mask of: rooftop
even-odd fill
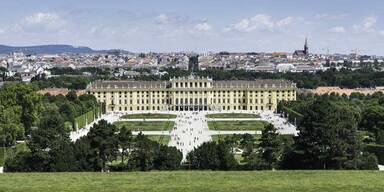
[[[148,88],[159,89],[159,88],[163,89],[171,87],[171,81],[104,81],[98,80],[88,85],[87,89],[139,89],[143,88],[148,89]],[[218,81],[212,81],[213,85],[213,88],[266,88],[277,87],[275,88],[284,87],[296,87],[296,84],[291,81],[279,79],[258,79],[250,81],[240,80]],[[185,78],[186,81],[193,81],[196,79],[191,79]]]

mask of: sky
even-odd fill
[[[88,46],[94,49],[123,49],[135,52],[160,52],[183,51],[206,52],[210,51],[251,52],[292,52],[296,49],[302,49],[307,36],[311,53],[345,53],[358,52],[359,54],[384,55],[384,0],[245,0],[93,0],[1,0],[0,5],[0,44],[16,46],[51,44],[68,44],[76,46]]]

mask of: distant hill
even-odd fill
[[[88,47],[75,47],[71,45],[49,45],[27,46],[12,46],[0,45],[0,54],[6,54],[14,52],[22,52],[26,54],[53,54],[72,53],[76,54],[83,53],[119,53],[117,52],[124,53],[129,53],[128,51],[122,50],[115,50],[117,49],[109,50],[94,50]]]

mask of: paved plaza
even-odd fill
[[[87,134],[90,128],[97,122],[103,119],[111,123],[118,121],[133,121],[131,122],[140,121],[174,121],[175,124],[172,130],[156,131],[141,131],[145,135],[169,135],[171,139],[168,146],[173,146],[182,151],[184,159],[189,152],[203,143],[211,140],[212,135],[252,134],[261,134],[261,131],[241,130],[242,131],[209,130],[208,121],[253,121],[261,120],[270,122],[277,128],[279,133],[284,134],[298,134],[295,126],[287,122],[287,120],[270,111],[181,111],[162,111],[152,112],[141,111],[139,112],[131,112],[123,113],[118,112],[105,114],[103,115],[92,123],[81,129],[72,132],[70,136],[71,140],[74,141]],[[128,114],[139,114],[142,113],[151,113],[174,114],[178,116],[173,119],[121,119],[122,116]],[[248,113],[259,114],[260,118],[207,118],[206,114],[216,114],[219,113]],[[139,131],[134,131],[133,135],[139,134]]]

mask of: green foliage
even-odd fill
[[[100,170],[105,170],[106,168],[106,163],[109,161],[115,160],[118,152],[118,140],[116,136],[115,137],[115,132],[117,132],[117,127],[113,125],[108,123],[104,120],[101,120],[99,123],[94,125],[87,135],[88,138],[93,152],[97,154],[96,158],[98,158],[97,161],[100,162]]]
[[[362,120],[360,124],[361,129],[366,130],[375,134],[375,137],[380,144],[383,144],[384,142],[383,134],[384,130],[384,106],[376,105],[371,105],[366,107],[364,111],[362,113]]]
[[[43,107],[42,115],[39,120],[37,128],[32,130],[31,137],[27,142],[28,151],[22,151],[14,154],[6,160],[5,167],[5,171],[11,172],[18,171],[70,171],[74,170],[74,159],[72,151],[72,145],[69,138],[69,130],[64,129],[64,120],[55,107],[49,106]]]
[[[383,163],[384,165],[384,145],[370,144],[368,144],[365,146],[366,150],[367,151],[376,155],[378,160],[378,163],[382,165]]]
[[[121,148],[121,155],[120,153],[121,158],[121,162],[123,165],[124,161],[124,158],[128,155],[128,151],[129,151],[132,149],[133,145],[133,139],[132,132],[129,130],[124,126],[120,129],[120,131],[118,135],[118,139],[119,145]]]
[[[367,87],[384,86],[384,72],[378,72],[371,69],[350,70],[346,69],[342,69],[339,71],[333,68],[326,71],[319,71],[315,73],[304,72],[299,75],[296,73],[276,73],[252,72],[244,70],[233,70],[213,69],[201,70],[196,72],[196,75],[205,77],[208,76],[216,80],[244,80],[267,79],[284,79],[291,80],[296,83],[299,88],[315,88],[321,86],[336,86],[348,88]],[[167,69],[168,74],[160,77],[154,75],[150,76],[146,76],[136,77],[135,80],[168,80],[173,77],[186,76],[190,74],[187,70],[177,69]]]
[[[267,166],[266,168],[269,169],[276,169],[278,166],[280,162],[282,154],[282,144],[278,136],[277,130],[272,124],[268,124],[262,133],[261,140],[260,138],[261,141],[259,145],[259,150],[258,152],[263,160],[265,161]]]
[[[38,115],[38,110],[40,106],[40,96],[35,92],[35,88],[33,86],[22,83],[9,83],[0,88],[0,131],[0,138],[2,138],[1,143],[5,142],[4,144],[8,146],[14,145],[17,139],[23,139],[23,135],[30,133],[31,128],[36,120]]]
[[[71,76],[61,75],[63,76],[52,77],[47,79],[43,78],[33,78],[31,82],[31,83],[36,86],[40,88],[38,89],[51,88],[53,87],[58,88],[65,88],[72,89],[76,90],[85,89],[88,84],[92,81],[92,78],[84,76]]]
[[[362,158],[361,153],[362,149],[360,140],[357,133],[358,123],[361,119],[360,114],[355,106],[348,102],[343,101],[340,97],[329,95],[331,96],[319,97],[315,98],[302,107],[298,108],[303,117],[298,125],[299,135],[297,138],[295,148],[290,152],[286,154],[284,167],[290,169],[359,169],[359,162]]]
[[[237,162],[232,152],[232,148],[230,144],[226,142],[220,141],[218,143],[214,142],[208,142],[204,143],[200,146],[187,154],[187,164],[190,169],[197,169],[201,170],[205,169],[216,170],[231,170],[237,168]]]

